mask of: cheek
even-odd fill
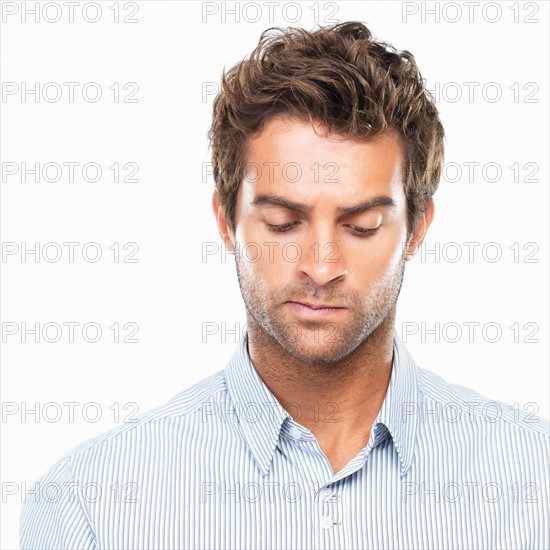
[[[261,242],[261,257],[255,268],[258,274],[272,285],[277,285],[283,283],[287,278],[291,278],[297,262],[298,250],[295,243],[280,243],[273,239],[268,239]]]
[[[271,286],[282,280],[287,275],[289,264],[284,260],[282,252],[283,244],[275,242],[275,239],[265,238],[264,233],[247,230],[239,233],[237,237],[237,246],[241,270],[246,272],[248,278],[255,282],[263,281]]]
[[[291,239],[292,243],[266,231],[262,224],[255,219],[250,223],[241,223],[237,232],[237,240],[242,261],[249,264],[249,271],[256,273],[260,277],[267,279],[271,277],[280,278],[284,277],[288,271],[296,262],[292,263],[296,256],[295,239]]]
[[[396,270],[400,263],[403,252],[403,246],[401,232],[397,231],[392,232],[388,231],[370,240],[367,244],[361,245],[349,255],[348,264],[350,268],[350,273],[354,273],[364,281],[367,280],[375,281],[381,278],[387,273]]]

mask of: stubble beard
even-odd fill
[[[402,286],[406,261],[403,253],[396,269],[389,272],[370,289],[368,296],[362,296],[357,292],[350,292],[345,295],[339,290],[339,284],[328,285],[321,289],[310,284],[288,286],[279,288],[269,294],[265,281],[256,277],[253,271],[253,265],[235,255],[237,276],[247,313],[248,331],[265,344],[279,346],[289,355],[300,362],[331,365],[342,361],[368,340],[381,326],[390,323],[393,330],[397,300]],[[350,308],[341,315],[342,321],[289,321],[287,301],[310,301],[340,305]]]

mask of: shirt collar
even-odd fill
[[[225,376],[229,394],[238,420],[251,452],[264,474],[268,473],[279,438],[282,426],[286,419],[293,421],[291,416],[281,405],[262,380],[252,364],[248,350],[248,332],[245,328],[240,342],[234,352],[225,370]],[[391,437],[401,462],[401,476],[405,475],[412,464],[416,433],[419,417],[417,408],[419,403],[418,394],[417,366],[413,358],[396,331],[394,329],[392,370],[387,392],[379,412],[373,424],[369,441],[366,450],[377,445],[387,437]]]
[[[383,440],[388,430],[392,439],[401,463],[401,476],[404,476],[412,465],[418,424],[420,416],[418,409],[420,402],[418,388],[418,373],[415,361],[396,330],[394,330],[393,339],[393,354],[392,369],[388,389],[380,410],[373,424],[369,443],[375,446]]]

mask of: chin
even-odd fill
[[[309,330],[303,329],[299,338],[276,338],[279,343],[287,353],[296,359],[304,362],[327,363],[333,363],[341,360],[348,356],[360,345],[361,341],[336,339],[330,330],[319,330],[317,327],[313,330]]]

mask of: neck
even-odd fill
[[[352,437],[366,444],[371,427],[380,409],[386,395],[392,368],[395,307],[378,328],[348,356],[339,361],[331,363],[312,363],[296,359],[285,350],[248,315],[248,349],[254,367],[267,387],[295,420],[312,431],[319,441],[323,439],[329,445],[338,445],[338,441],[345,441],[346,437]]]

